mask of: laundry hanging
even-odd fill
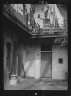
[[[53,8],[53,4],[49,4],[50,7],[48,12],[48,16],[50,20],[50,23],[53,24],[53,21],[54,17],[53,19],[54,13],[52,12],[54,12]]]
[[[58,9],[56,4],[54,4],[55,10],[55,18],[57,18],[59,26],[59,27],[63,28],[64,23],[64,19],[60,12],[59,13],[59,9]]]
[[[31,4],[25,4],[26,6],[27,13],[29,13],[30,15]]]

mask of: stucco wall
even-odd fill
[[[10,28],[4,27],[3,31],[4,41],[4,84],[6,84],[6,82],[7,82],[9,78],[8,79],[8,75],[9,71],[8,73],[6,62],[8,61],[6,61],[7,53],[7,47],[6,43],[9,42],[11,43],[11,57],[9,58],[11,58],[10,62],[12,65],[12,56],[13,46],[12,36],[13,30]],[[15,34],[13,39],[16,40],[18,39],[15,37]],[[10,66],[12,66],[11,64]]]
[[[67,79],[68,67],[68,53],[67,48],[68,47],[64,46],[61,47],[57,45],[53,45],[52,48],[52,79],[62,79],[60,80],[64,79],[63,80]],[[58,61],[59,58],[63,58],[63,64],[60,64]]]
[[[40,74],[41,62],[41,49],[39,44],[36,48],[36,74],[35,79],[39,79],[40,78]]]
[[[25,54],[24,49],[24,45],[22,44],[21,43],[18,47],[18,70],[17,68],[18,72],[18,76],[19,76],[23,77],[24,75],[24,65],[23,67],[24,63],[24,60],[26,55],[23,54]]]
[[[40,47],[37,45],[32,45],[31,47],[31,44],[27,44],[29,45],[25,45],[25,49],[23,53],[23,62],[25,70],[26,76],[31,77],[35,77],[33,78],[38,79],[40,76]]]
[[[7,74],[8,76],[8,72],[6,68],[6,62],[7,52],[6,43],[9,42],[12,44],[12,37],[10,32],[11,32],[9,29],[5,28],[3,30],[4,42],[4,75]],[[6,78],[8,77],[6,76],[5,76]],[[4,79],[5,79],[5,78],[4,77]],[[6,83],[6,80],[5,81]]]

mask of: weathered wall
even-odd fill
[[[29,44],[25,44],[21,42],[18,42],[21,44],[18,44],[17,53],[18,51],[17,56],[18,54],[18,60],[15,61],[16,65],[14,69],[13,67],[12,70],[13,73],[11,74],[18,74],[18,76],[24,76],[25,75],[31,77],[35,77],[33,78],[38,79],[40,76],[40,71],[41,57],[40,46],[36,44],[31,44],[33,45]],[[11,42],[12,46],[12,51],[15,51],[13,50],[14,46],[13,48],[13,42],[14,44],[13,40],[16,41],[17,41],[17,38],[15,34],[11,34],[13,33],[11,29],[7,29],[7,27],[4,31],[4,39],[5,43],[4,48],[5,49],[4,52],[4,62],[5,68],[3,69],[6,69],[6,58],[7,54],[6,50],[7,52],[6,47],[6,42]],[[24,74],[24,70],[25,72],[27,74]],[[14,56],[12,56],[13,58],[14,60]],[[12,64],[13,66],[14,67],[14,64]],[[13,70],[15,71],[14,73]],[[11,60],[12,62],[12,59]]]
[[[39,44],[36,48],[36,74],[35,79],[39,79],[40,78],[40,74],[41,62],[41,49]]]
[[[3,31],[4,35],[4,41],[7,42],[12,42],[12,40],[17,41],[17,37],[16,34],[12,28],[6,28],[8,27],[8,26],[3,29],[4,33]]]
[[[24,77],[22,76],[24,76],[24,67],[25,61],[26,57],[25,59],[26,55],[25,52],[26,54],[24,44],[20,44],[22,45],[19,45],[18,50],[18,76]]]
[[[5,89],[5,86],[8,80],[8,72],[6,68],[6,56],[7,56],[6,42],[8,41],[8,42],[12,42],[11,38],[10,38],[11,36],[9,34],[8,35],[7,34],[5,34],[5,31],[7,31],[7,30],[4,30],[4,89]],[[8,36],[9,35],[9,36]],[[8,39],[7,38],[8,38]]]
[[[26,75],[26,76],[31,77],[33,77],[37,79],[40,77],[40,47],[37,45],[35,45],[31,44],[33,45],[29,44],[27,45],[25,45],[25,50],[23,50],[23,63]]]
[[[9,27],[4,25],[3,31],[4,41],[4,85],[5,85],[9,78],[8,76],[9,74],[8,73],[10,72],[8,72],[6,63],[7,61],[6,62],[7,58],[7,44],[6,46],[7,42],[11,43],[11,53],[10,62],[12,67],[12,62],[13,48],[13,40],[17,41],[16,34],[13,34],[14,31],[12,31],[14,30]],[[12,37],[13,35],[13,39]]]
[[[6,42],[10,42],[12,44],[12,34],[10,30],[6,28],[3,29],[3,36],[4,36],[4,72],[6,73],[6,72],[8,73],[6,69],[6,57],[7,57],[7,48],[6,48]],[[7,76],[5,76],[7,78]],[[4,78],[4,79],[6,79]],[[6,81],[6,80],[5,81]]]
[[[52,50],[52,79],[62,79],[60,80],[64,79],[67,79],[68,67],[68,51],[66,46],[62,46],[62,47],[55,45],[53,45]],[[63,64],[60,64],[58,61],[59,58],[63,58]]]

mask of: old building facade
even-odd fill
[[[61,36],[61,35],[59,36],[59,33],[63,34],[63,29],[60,31],[53,33],[54,32],[49,32],[50,31],[45,29],[48,29],[46,28],[51,26],[46,25],[47,27],[42,29],[42,24],[41,22],[40,29],[40,33],[39,31],[36,35],[36,29],[34,33],[35,20],[37,24],[36,15],[34,15],[34,11],[32,11],[32,13],[28,13],[27,15],[27,10],[25,9],[19,13],[18,14],[17,7],[19,4],[7,5],[8,4],[4,5],[3,16],[4,23],[3,24],[3,28],[4,46],[4,83],[6,84],[7,80],[8,82],[10,78],[13,75],[17,77],[28,78],[28,77],[36,79],[45,78],[56,79],[63,80],[67,80],[68,78],[68,51],[67,44],[62,46],[61,45],[60,43],[54,43],[54,42],[56,38]],[[23,18],[28,18],[28,22],[26,19]],[[38,6],[35,6],[35,10],[36,8]],[[37,14],[36,9],[35,12],[36,12],[35,14]],[[31,5],[28,6],[31,8]],[[33,16],[33,20],[32,18],[31,16]],[[43,19],[43,15],[41,18]],[[30,22],[31,19],[31,23],[27,23]],[[22,8],[24,8],[23,7],[19,7]],[[41,14],[43,13],[41,12],[40,12]],[[63,37],[65,36],[63,35],[62,35]],[[14,10],[13,8],[14,6]],[[22,10],[24,9],[20,9]],[[34,9],[30,9],[32,10]],[[47,32],[45,32],[46,30]],[[21,3],[20,5],[21,6]],[[31,14],[33,15],[30,15]],[[28,24],[28,27],[27,25]]]

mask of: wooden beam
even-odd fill
[[[55,35],[51,36],[41,36],[35,35],[37,36],[33,35],[32,38],[48,38],[52,37],[50,38],[57,37],[65,37],[64,35],[60,36],[62,35],[58,36]]]

